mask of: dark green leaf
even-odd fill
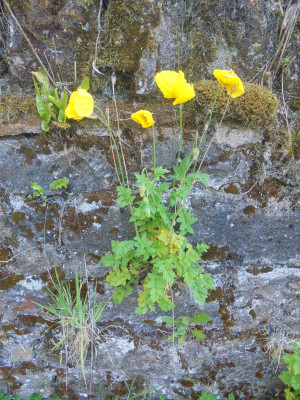
[[[38,112],[43,121],[47,124],[50,120],[51,118],[51,114],[48,105],[45,103],[44,103],[38,87],[36,82],[34,78],[33,79],[35,89],[36,97],[36,104]]]
[[[190,187],[185,185],[174,189],[173,190],[171,194],[171,197],[170,202],[171,206],[174,206],[176,203],[179,204],[187,197],[190,191]]]
[[[164,182],[162,183],[155,188],[156,192],[164,192],[169,190],[171,185],[170,183]]]
[[[118,196],[117,200],[120,204],[119,205],[120,208],[129,205],[135,198],[135,196],[131,196],[131,189],[120,186],[117,187]]]
[[[235,395],[234,397],[233,393],[230,393],[227,398],[223,399],[226,400],[235,400]]]
[[[60,99],[57,99],[53,96],[47,94],[46,96],[49,101],[50,102],[54,104],[59,110],[61,106],[61,102]]]
[[[211,394],[209,394],[205,392],[204,391],[198,399],[199,400],[215,400],[219,397],[218,396]]]

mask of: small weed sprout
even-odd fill
[[[194,326],[205,323],[211,321],[211,318],[207,315],[203,313],[197,313],[193,318],[185,317],[187,316],[181,318],[175,319],[172,317],[167,316],[163,316],[163,320],[166,324],[176,328],[173,334],[168,337],[168,342],[173,342],[174,340],[178,340],[178,350],[184,346],[187,334],[190,333],[197,339],[202,340],[206,337],[204,333],[200,330]]]
[[[30,182],[30,184],[33,190],[33,194],[32,196],[37,199],[41,199],[43,202],[44,207],[50,199],[44,194],[44,190],[43,187],[35,182]],[[61,189],[65,187],[69,184],[69,179],[57,179],[59,180],[55,180],[49,185],[49,189],[53,190],[57,190]]]
[[[129,385],[128,381],[124,381],[127,391],[126,400],[131,400],[140,398],[141,399],[148,399],[150,400],[150,397],[144,397],[158,388],[155,388],[155,387],[143,390],[142,392],[136,394],[132,393],[134,392],[134,385],[136,381],[136,376]],[[99,399],[102,400],[121,400],[121,398],[117,397],[110,399],[105,398],[103,393],[101,384],[99,384],[99,389],[101,398]]]
[[[36,96],[36,103],[37,109],[42,121],[41,124],[41,129],[46,132],[50,131],[49,130],[49,124],[52,119],[52,123],[61,129],[67,129],[70,125],[66,121],[65,112],[68,100],[68,95],[65,90],[60,94],[58,93],[58,89],[51,86],[49,82],[49,78],[46,72],[43,68],[39,68],[38,72],[32,72]]]

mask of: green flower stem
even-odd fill
[[[192,158],[194,149],[198,147],[197,142],[198,144],[198,137],[199,133],[197,130],[196,133],[193,143],[189,158],[191,159]]]
[[[133,221],[135,230],[136,236],[140,237],[139,231],[137,226],[136,221]],[[133,216],[133,211],[131,203],[128,205],[131,216]]]
[[[215,98],[214,99],[210,114],[208,119],[206,128],[201,138],[201,140],[198,148],[199,152],[200,153],[205,141],[210,122],[212,118],[213,113],[219,93],[221,86],[222,85],[218,85],[218,87]],[[189,165],[180,183],[179,188],[184,184],[184,181],[187,174],[193,162],[192,155],[194,148],[196,148],[197,144],[198,135],[198,131],[197,130],[196,135],[191,152],[190,159],[191,160]],[[197,162],[195,160],[192,172],[194,173],[195,171],[196,166]],[[175,205],[175,213],[176,211],[177,202]],[[225,115],[225,113],[222,118],[223,121],[223,119]],[[198,175],[199,169],[198,171],[196,176]],[[182,118],[181,120],[181,125],[182,123]]]
[[[231,98],[229,94],[228,99],[223,114],[220,121],[219,122],[215,132],[210,141],[208,145],[196,172],[196,174],[190,186],[190,189],[186,197],[184,202],[180,208],[179,206],[175,213],[170,230],[170,237],[176,221],[176,220],[180,212],[185,206],[187,199],[189,196],[193,188],[196,181],[201,168],[208,152],[217,133],[222,123],[228,109]]]
[[[178,155],[176,165],[177,168],[179,162],[181,150],[182,144],[183,127],[182,124],[183,126],[183,120],[182,115],[183,105],[181,102],[180,107],[180,139]]]
[[[122,181],[124,187],[126,186],[124,177],[122,165],[118,149],[113,133],[107,120],[104,114],[101,109],[97,106],[95,105],[94,107],[99,111],[102,117],[105,124],[108,129],[110,136],[114,144],[116,152],[119,165],[120,173],[121,173]],[[136,222],[137,221],[133,221],[134,223],[135,232],[137,236],[140,236]],[[130,204],[128,205],[131,216],[133,216],[133,214],[132,205]]]
[[[176,165],[176,167],[178,167],[180,156],[182,144],[182,137],[183,133],[182,120],[182,114],[183,106],[181,102],[180,107],[180,140],[178,154]],[[175,187],[175,175],[174,173],[173,187]]]
[[[122,179],[123,186],[126,187],[125,182],[122,165],[121,162],[119,153],[118,149],[114,136],[107,120],[104,114],[101,109],[97,106],[95,105],[94,107],[99,111],[103,119],[105,124],[108,129],[110,136],[114,144],[118,161],[119,165],[119,167]]]
[[[210,124],[215,107],[216,103],[219,93],[221,86],[219,83],[216,95],[214,99],[210,114],[208,119],[206,128],[203,134],[198,148],[199,152],[200,152],[204,144],[206,137],[207,132]],[[196,161],[194,164],[193,171],[194,172],[196,167],[196,163],[197,165]]]
[[[154,125],[152,125],[153,142],[153,173],[155,176],[156,160],[156,156],[155,143],[156,145],[155,140],[155,136]]]

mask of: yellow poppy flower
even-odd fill
[[[152,117],[152,113],[146,110],[139,110],[139,111],[131,115],[132,120],[141,125],[142,125],[143,128],[146,128],[152,126],[155,122]]]
[[[176,72],[167,70],[157,73],[155,77],[155,81],[159,88],[162,92],[165,98],[174,98],[175,100],[173,103],[173,105],[184,103],[195,97],[195,93],[193,85],[187,82],[182,71]]]
[[[85,117],[89,117],[93,114],[94,102],[93,98],[90,93],[89,93],[84,89],[79,88],[71,94],[68,104],[65,110],[65,116],[69,119],[81,120]]]
[[[237,76],[233,70],[219,70],[215,69],[213,73],[218,82],[224,87],[225,86],[227,90],[227,94],[234,98],[241,96],[244,92],[244,88],[241,79]]]

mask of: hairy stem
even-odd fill
[[[196,174],[190,186],[190,189],[181,207],[178,207],[178,208],[175,213],[172,223],[170,231],[170,239],[171,237],[172,231],[176,222],[176,220],[179,214],[183,207],[185,207],[186,202],[193,188],[196,181],[201,168],[208,152],[219,129],[227,112],[231,97],[229,94],[228,99],[223,114],[214,134],[211,139],[208,145],[200,163],[196,172]]]
[[[214,111],[217,99],[221,86],[219,84],[216,95],[214,99],[210,114],[204,131],[202,135],[198,149],[199,151],[200,152],[204,144],[209,125],[212,117],[213,111]],[[185,178],[194,160],[193,161],[192,155],[193,149],[196,148],[195,146],[197,142],[198,135],[197,131],[196,137],[194,141],[193,146],[190,157],[190,162],[181,181],[179,185],[179,189],[183,186]],[[196,161],[195,161],[193,169],[193,174],[195,171],[196,165]],[[178,202],[176,202],[175,207],[175,213],[176,215],[177,206]],[[199,173],[197,172],[196,176]],[[189,193],[187,196],[188,197]]]
[[[108,129],[111,140],[113,141],[117,157],[120,171],[121,176],[123,185],[125,188],[125,182],[122,165],[118,149],[115,139],[109,124],[104,114],[101,109],[97,106],[95,104],[95,107],[100,113],[103,119],[104,123]]]
[[[182,114],[183,106],[181,102],[180,107],[180,140],[178,154],[176,165],[177,167],[179,162],[181,150],[182,144],[183,128],[183,121]]]
[[[108,129],[111,140],[113,141],[116,152],[117,157],[120,171],[123,185],[125,187],[126,185],[124,177],[122,165],[118,149],[113,133],[107,120],[104,114],[101,109],[97,106],[95,104],[95,107],[100,113],[103,119],[104,123]],[[140,236],[136,222],[137,221],[133,221],[134,223],[135,232],[137,236]],[[128,205],[131,216],[133,216],[133,212],[132,205],[130,204]],[[128,182],[128,176],[127,178],[127,184]],[[128,186],[129,188],[129,183]]]
[[[155,136],[154,125],[152,125],[153,142],[153,173],[155,176],[156,160],[156,156],[155,143],[156,145],[155,140]]]

